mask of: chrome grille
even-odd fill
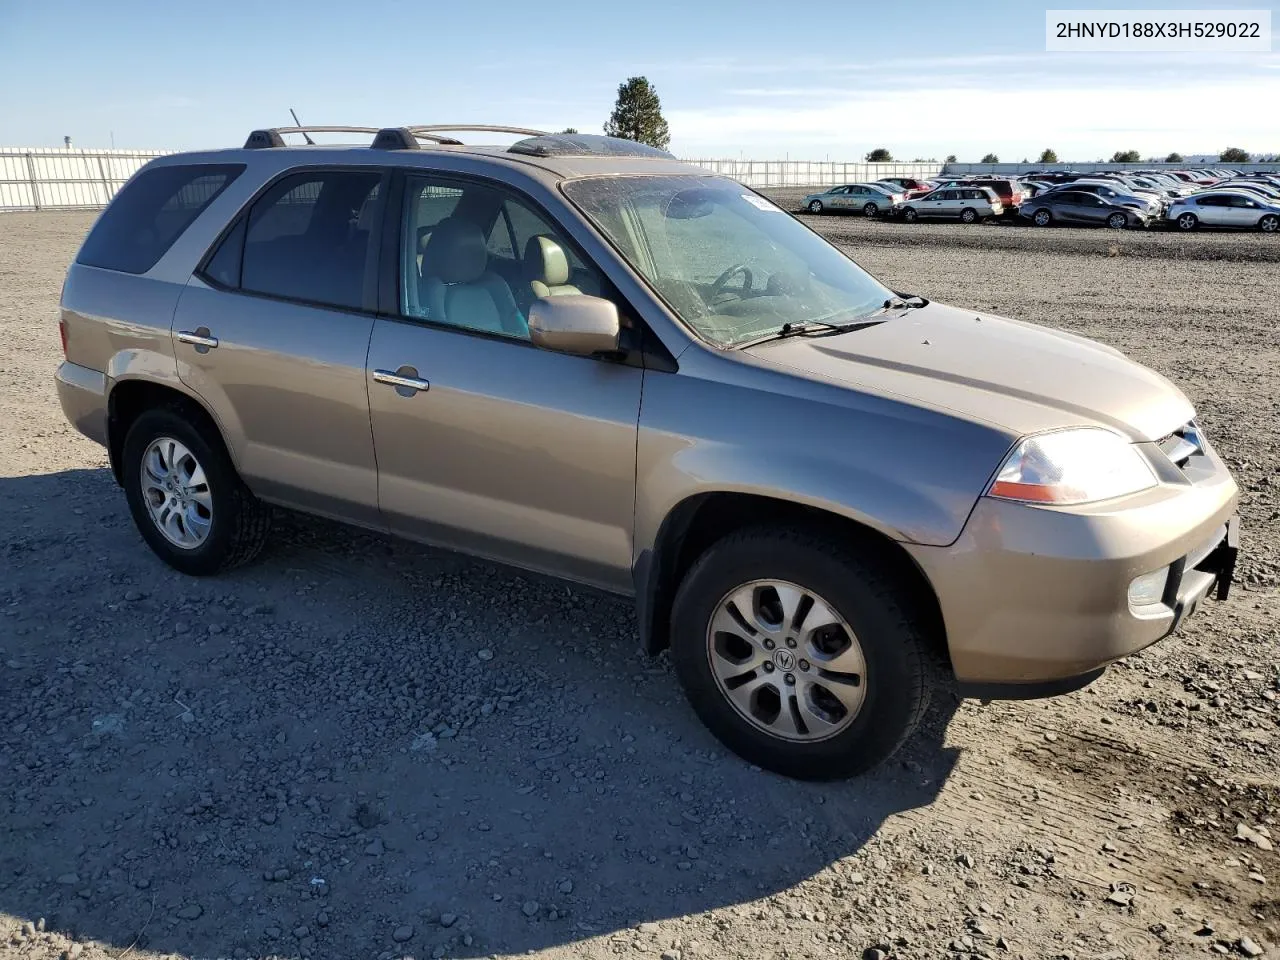
[[[1185,469],[1191,458],[1204,454],[1204,445],[1200,429],[1194,419],[1158,442],[1160,449],[1179,469]]]

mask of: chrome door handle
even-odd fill
[[[373,373],[373,379],[377,382],[395,387],[399,390],[406,390],[416,392],[426,392],[429,388],[429,381],[416,376],[416,369],[403,367],[398,371],[391,371],[377,368]],[[413,375],[403,373],[399,371],[410,371]]]
[[[207,328],[199,328],[205,332],[179,331],[175,334],[177,340],[181,342],[208,349],[215,348],[220,344],[216,337],[209,335]]]

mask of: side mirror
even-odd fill
[[[616,305],[609,300],[587,295],[564,295],[536,299],[530,308],[528,322],[532,343],[544,349],[584,356],[618,354],[620,347],[620,322]]]

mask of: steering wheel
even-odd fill
[[[721,295],[733,292],[726,290],[727,282],[740,273],[743,278],[741,291],[736,294],[741,298],[751,291],[753,287],[753,275],[750,269],[743,263],[737,263],[725,270],[713,283],[711,293],[713,300],[717,300]]]

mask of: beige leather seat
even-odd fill
[[[482,331],[529,338],[527,322],[517,306],[509,286],[498,274],[489,269],[485,237],[479,226],[452,216],[438,224],[423,255],[420,288],[420,304],[427,319]]]
[[[532,236],[526,245],[524,259],[534,298],[582,294],[581,289],[568,283],[570,272],[567,257],[561,246],[550,237],[542,236]]]

